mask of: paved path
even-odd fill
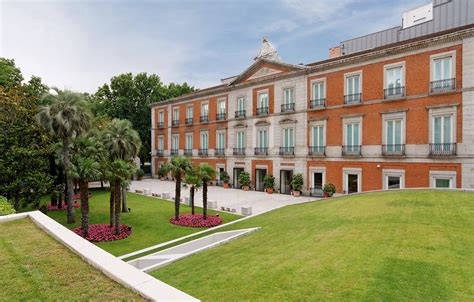
[[[318,198],[302,196],[297,197],[281,194],[268,194],[264,192],[252,191],[245,191],[237,189],[227,189],[217,186],[208,186],[208,200],[216,201],[218,209],[223,207],[236,209],[238,214],[240,214],[240,208],[244,206],[248,206],[252,207],[252,214],[257,214],[287,205],[296,204],[312,200],[316,200]],[[167,192],[174,196],[175,184],[173,181],[163,181],[156,179],[144,179],[141,181],[133,181],[130,186],[130,191],[133,192],[137,189],[141,189],[150,188],[152,193],[162,193]],[[195,204],[202,207],[202,189],[195,193]],[[181,194],[184,198],[189,196],[189,189],[182,188]]]

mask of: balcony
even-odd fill
[[[325,146],[310,146],[308,151],[308,155],[313,156],[325,156]]]
[[[209,120],[209,119],[208,115],[203,115],[205,116],[200,116],[200,122],[205,123],[203,122],[208,122]]]
[[[384,99],[395,99],[405,97],[405,87],[403,86],[399,86],[401,87],[393,87],[385,89],[384,90]]]
[[[264,116],[269,114],[269,107],[261,107],[256,109],[256,115],[259,116]]]
[[[404,156],[405,154],[405,144],[391,144],[389,145],[382,145],[382,155],[385,156]]]
[[[254,153],[255,155],[264,156],[268,155],[268,147],[260,147],[258,148],[254,148]]]
[[[245,156],[245,148],[233,148],[233,155],[236,156]]]
[[[355,93],[357,94],[353,94],[345,95],[344,98],[344,104],[357,104],[361,103],[362,97],[362,93]]]
[[[216,116],[216,120],[219,121],[226,120],[226,113],[217,113]]]
[[[456,90],[456,79],[454,78],[450,78],[452,79],[447,79],[435,81],[430,82],[430,93],[434,94],[438,93],[442,93],[451,92]]]
[[[310,196],[313,197],[323,197],[324,195],[323,191],[323,187],[321,186],[316,186],[312,188],[310,188]]]
[[[323,99],[319,99],[311,100],[310,103],[310,109],[323,108],[325,107],[325,103],[326,99],[324,97]]]
[[[164,156],[164,150],[162,149],[156,149],[156,156]]]
[[[217,157],[224,157],[225,155],[225,148],[216,148],[214,151],[214,155]]]
[[[457,144],[455,143],[434,143],[430,144],[430,155],[433,156],[451,156],[456,155]]]
[[[172,120],[172,127],[176,127],[179,126],[179,120]]]
[[[281,112],[284,113],[294,112],[295,110],[295,103],[290,103],[286,104],[282,104],[281,107]]]
[[[294,156],[294,147],[280,147],[279,150],[279,155],[282,156]]]
[[[187,156],[192,156],[192,149],[184,149],[184,155]]]
[[[171,149],[170,151],[170,155],[178,155],[179,150],[177,149]]]
[[[193,123],[193,118],[186,118],[185,120],[185,124],[188,125],[194,124]]]
[[[236,119],[241,118],[245,118],[246,116],[246,110],[237,110],[239,111],[235,111],[235,117]]]
[[[163,129],[164,127],[164,122],[158,122],[157,125],[158,130],[159,129]]]
[[[198,155],[202,157],[207,157],[208,155],[208,150],[207,148],[205,149],[199,149],[198,151]]]
[[[345,156],[361,156],[361,145],[343,145],[342,148],[342,155]]]

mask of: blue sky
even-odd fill
[[[425,0],[292,0],[269,1],[263,0],[221,1],[27,1],[0,0],[0,56],[14,59],[28,79],[32,74],[42,77],[45,84],[80,91],[93,92],[102,84],[108,82],[112,76],[125,72],[145,72],[158,74],[164,82],[187,82],[191,85],[200,88],[218,84],[222,78],[238,74],[251,64],[260,47],[262,37],[267,36],[285,62],[297,64],[313,62],[327,58],[329,47],[336,46],[341,41],[387,28],[400,25],[403,11],[429,2]]]

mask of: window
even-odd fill
[[[319,150],[324,148],[324,125],[317,125],[312,127],[312,133],[311,142],[313,149],[314,149],[319,152],[322,152]]]
[[[257,108],[267,108],[268,106],[268,92],[262,92],[258,94],[258,101]]]
[[[201,106],[201,116],[208,116],[208,103],[203,103]]]
[[[243,97],[239,97],[237,100],[237,111],[244,111],[245,109],[245,98]]]
[[[217,149],[223,149],[227,148],[225,146],[225,132],[218,132],[217,135]]]
[[[312,100],[320,100],[325,99],[326,95],[325,94],[325,81],[316,81],[312,83]]]
[[[225,99],[223,100],[219,100],[218,103],[218,114],[225,114],[226,112],[226,101]]]
[[[285,89],[284,90],[284,104],[290,104],[294,103],[294,89],[292,88],[287,88]]]
[[[383,171],[383,179],[384,183],[383,185],[383,189],[400,189],[404,188],[404,186],[405,170],[387,169],[389,170],[385,169]]]
[[[404,72],[405,62],[400,62],[384,66],[385,74],[384,78],[385,86],[384,97],[387,98],[395,96],[405,96],[405,83],[404,76],[405,78]]]
[[[237,142],[236,140],[237,148],[241,149],[244,148],[245,148],[245,132],[243,131],[238,131],[237,134]]]
[[[456,58],[456,51],[450,51],[450,52],[432,55],[431,57],[431,71],[430,78],[431,76],[430,91],[432,93],[450,91],[454,90],[456,87],[455,74],[456,76],[456,64],[455,66]]]
[[[171,149],[174,150],[178,150],[179,148],[179,135],[177,134],[172,136],[172,144]]]
[[[433,121],[434,125],[434,134],[433,141],[434,143],[439,145],[450,144],[452,141],[452,117],[451,115],[448,115],[444,116],[435,116]]]
[[[193,148],[193,135],[191,132],[190,134],[186,134],[186,144],[185,149],[190,150],[194,149]]]
[[[386,123],[386,147],[388,152],[399,151],[401,151],[402,147],[402,122],[401,118],[396,120],[387,120]]]
[[[178,108],[174,108],[173,111],[173,121],[175,121],[179,120],[179,110]]]
[[[348,151],[355,151],[359,150],[360,142],[360,131],[359,133],[360,124],[356,122],[352,123],[349,123],[345,125],[346,131],[346,138],[345,143]]]
[[[164,123],[164,112],[162,111],[161,110],[158,114],[158,122],[160,123]]]
[[[158,150],[163,151],[164,149],[164,138],[163,136],[159,136],[158,139]]]
[[[440,107],[430,109],[430,155],[452,155],[456,153],[456,124],[457,110],[456,106]]]
[[[208,132],[201,132],[200,136],[201,142],[201,149],[206,150],[204,149],[208,149]]]
[[[447,57],[439,58],[433,60],[433,81],[440,81],[449,79],[453,78],[452,58],[453,57],[449,56]]]
[[[430,186],[435,188],[448,189],[456,188],[456,175],[457,175],[456,171],[430,171]]]
[[[268,146],[268,130],[264,129],[260,130],[258,130],[257,143],[258,148],[267,148]]]
[[[351,100],[355,101],[359,101],[360,100],[360,96],[359,95],[361,92],[361,72],[356,72],[358,73],[353,73],[346,75],[345,87],[347,96],[352,96]]]
[[[186,118],[189,119],[193,118],[193,106],[188,106],[186,112]]]
[[[284,129],[283,130],[283,147],[287,148],[291,148],[294,147],[294,128],[286,128]]]
[[[451,181],[450,179],[436,178],[435,181],[435,187],[438,188],[451,188]]]

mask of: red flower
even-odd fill
[[[201,214],[191,215],[193,214],[181,214],[178,221],[176,221],[174,216],[169,220],[172,224],[189,227],[211,227],[216,226],[222,223],[223,219],[219,217],[212,215],[207,215],[207,219],[205,220],[203,219],[203,215]]]
[[[102,242],[119,240],[129,237],[132,231],[132,228],[124,224],[121,225],[121,234],[115,235],[114,231],[114,227],[111,227],[107,224],[93,224],[89,226],[89,235],[86,239],[92,242]],[[72,231],[78,235],[83,237],[82,227],[78,227],[72,230]]]
[[[66,210],[67,206],[65,203],[64,203],[61,208],[58,208],[58,206],[54,206],[50,204],[48,204],[47,209],[49,211],[62,211]],[[74,208],[80,208],[80,203],[76,202],[74,202],[73,205]]]

